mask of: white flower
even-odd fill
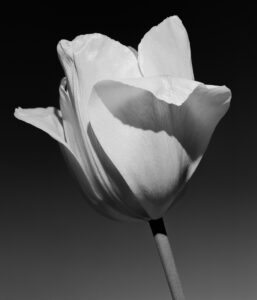
[[[230,90],[224,86],[213,86],[194,81],[191,59],[190,46],[186,30],[178,17],[174,16],[165,20],[146,34],[139,45],[138,52],[115,41],[101,34],[88,34],[79,36],[72,41],[63,40],[59,42],[57,50],[66,75],[60,86],[60,110],[54,108],[16,109],[15,113],[16,117],[45,131],[61,144],[63,151],[83,190],[90,203],[100,212],[110,217],[118,219],[141,219],[146,220],[160,218],[169,207],[194,172],[205,151],[216,125],[228,110],[231,96]]]

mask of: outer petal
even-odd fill
[[[126,184],[123,179],[114,167],[109,162],[109,173],[106,173],[94,151],[90,142],[86,145],[84,142],[78,119],[71,101],[69,93],[66,89],[66,79],[64,78],[61,83],[60,88],[60,104],[63,117],[63,123],[65,131],[65,135],[68,143],[75,154],[76,159],[63,147],[63,152],[72,171],[79,183],[85,197],[86,197],[96,210],[105,215],[115,219],[145,219],[150,218],[138,203],[133,199],[133,195]],[[93,141],[94,137],[90,130],[88,133]],[[112,179],[113,175],[115,178],[115,183]],[[123,196],[118,195],[122,191]]]
[[[177,16],[173,16],[166,19],[157,26],[152,28],[148,33],[146,33],[139,45],[138,54],[139,63],[142,73],[146,76],[169,75],[174,77],[178,77],[190,79],[194,78],[192,67],[190,45],[187,33],[181,21]]]
[[[85,165],[89,166],[89,171],[94,177],[95,185],[100,192],[98,194],[98,200],[103,199],[106,203],[108,198],[113,203],[110,205],[123,214],[132,218],[137,218],[141,219],[149,217],[139,204],[129,196],[128,188],[125,182],[118,174],[114,166],[111,167],[112,171],[109,173],[116,174],[115,183],[112,176],[106,173],[94,149],[91,144],[93,139],[93,134],[88,128],[88,110],[87,112],[88,99],[94,84],[98,81],[104,79],[117,79],[129,77],[137,77],[141,76],[138,66],[137,59],[133,52],[128,48],[109,38],[100,34],[92,34],[78,37],[71,42],[63,40],[59,43],[57,48],[60,59],[63,65],[68,78],[68,90],[70,94],[78,123],[78,129],[81,133],[81,140],[83,140],[85,157]],[[119,193],[123,189],[127,189],[127,198],[121,197]],[[123,188],[115,188],[116,184]],[[91,134],[91,141],[87,136]]]
[[[89,198],[93,200],[95,194],[95,198],[97,198],[98,194],[96,181],[94,173],[91,166],[88,162],[88,152],[83,141],[81,130],[77,117],[68,92],[66,89],[66,77],[61,82],[59,90],[60,96],[60,107],[62,112],[65,135],[68,144],[75,156],[78,163],[80,167],[83,171],[83,176],[81,176],[82,172],[76,171],[79,169],[71,156],[64,151],[65,157],[68,158],[68,165],[72,166],[75,170],[75,174],[80,173],[79,180],[81,182],[83,182],[83,190],[87,190]],[[72,163],[69,162],[72,161]]]
[[[21,107],[15,109],[14,115],[16,118],[28,123],[44,131],[60,143],[67,147],[68,147],[67,143],[66,143],[63,129],[62,122],[61,112],[57,109],[53,107],[43,108],[22,109]]]
[[[172,89],[163,94],[170,94],[170,101],[166,101],[164,97],[161,101],[152,92],[139,88],[140,82],[133,86],[119,82],[105,81],[97,84],[91,96],[89,109],[91,125],[96,137],[101,145],[102,149],[119,171],[137,198],[152,218],[158,218],[165,212],[183,186],[190,177],[198,164],[209,141],[211,135],[217,123],[227,110],[231,91],[224,87],[209,87],[199,83],[185,81],[183,91],[183,80],[174,80]],[[179,106],[172,103],[172,97],[180,100]],[[160,86],[159,91],[165,88]],[[179,81],[179,86],[175,83]],[[144,83],[145,88],[148,85]]]
[[[90,168],[87,162],[87,153],[83,139],[81,130],[77,116],[67,88],[67,81],[64,77],[61,82],[59,90],[60,98],[60,106],[62,114],[62,120],[65,133],[65,137],[70,147],[75,155],[81,166],[83,166],[88,173],[88,177],[92,179],[93,175],[91,175]]]
[[[86,128],[87,122],[87,104],[93,85],[99,81],[107,79],[117,80],[130,77],[139,77],[141,76],[138,65],[137,59],[133,52],[128,47],[124,46],[118,42],[113,40],[106,36],[99,34],[90,34],[86,35],[80,35],[72,41],[62,40],[58,44],[57,49],[59,57],[67,75],[69,86],[75,101],[78,114],[80,114],[79,119]]]
[[[109,218],[116,220],[125,220],[129,221],[138,219],[142,219],[140,218],[133,217],[128,213],[126,213],[126,210],[122,210],[120,206],[114,202],[112,198],[107,194],[102,193],[102,195],[96,194],[91,190],[92,186],[88,186],[88,179],[86,175],[85,171],[76,158],[70,151],[68,151],[66,147],[61,147],[61,149],[72,174],[74,175],[75,180],[78,184],[83,196],[92,207],[101,214]]]

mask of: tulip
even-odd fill
[[[102,34],[87,34],[76,37],[73,41],[61,40],[56,48],[65,73],[60,85],[60,110],[52,107],[28,109],[19,108],[15,110],[15,117],[43,130],[60,143],[62,151],[70,167],[80,184],[85,196],[95,209],[104,215],[119,220],[142,220],[149,221],[162,257],[163,242],[159,242],[158,233],[165,237],[166,233],[160,219],[171,205],[184,187],[196,169],[205,151],[216,126],[229,108],[231,93],[226,86],[207,85],[194,80],[188,35],[181,21],[176,15],[168,18],[145,34],[136,50],[125,46]],[[184,298],[177,280],[174,288],[170,282],[173,299]],[[171,253],[168,245],[165,241],[167,252]],[[169,269],[166,274],[169,281]],[[158,224],[159,232],[154,224]]]

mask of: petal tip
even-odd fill
[[[72,56],[72,51],[71,42],[67,40],[63,39],[59,41],[57,45],[57,52],[59,56],[63,57],[64,55],[70,57]]]
[[[227,100],[223,103],[225,104],[229,104],[231,100],[232,96],[232,92],[228,87],[224,85],[223,88],[224,88],[224,92],[227,98]]]
[[[167,18],[167,19],[181,23],[182,23],[182,22],[178,15],[174,15]]]
[[[175,25],[180,27],[181,29],[185,30],[185,28],[181,19],[180,19],[178,15],[175,15],[168,17],[162,21],[159,25],[162,25],[160,24],[168,22],[172,25]]]
[[[15,107],[14,113],[14,117],[18,119],[21,119],[22,115],[23,115],[24,109],[20,108],[22,107],[17,107],[16,109]]]
[[[183,78],[194,79],[192,65],[190,43],[187,31],[180,18],[176,15],[166,18],[157,25],[151,28],[143,37],[138,47],[139,55],[139,64],[143,72],[144,76],[166,75],[170,75],[173,77],[179,77]]]
[[[223,104],[229,104],[232,97],[232,93],[230,89],[225,85],[223,85],[216,88],[219,89],[219,94],[222,94],[223,97],[222,97],[224,100]]]
[[[231,95],[232,95],[231,89],[225,85],[222,86],[222,87],[224,90],[225,91]]]
[[[69,41],[64,39],[60,40],[57,45],[57,51],[60,56],[64,55],[69,57],[70,58],[74,57],[72,56],[78,54],[79,54],[90,41],[94,39],[101,39],[107,37],[99,33],[93,33],[91,34],[83,34],[76,36],[73,40]]]

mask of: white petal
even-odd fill
[[[70,98],[69,93],[67,90],[67,81],[65,77],[61,82],[59,90],[60,99],[60,106],[62,114],[62,119],[65,135],[67,142],[72,150],[74,154],[82,166],[85,166],[86,161],[85,157],[87,154],[85,150],[85,146],[82,135],[81,130],[73,104]]]
[[[63,115],[59,110],[53,107],[43,108],[24,109],[20,108],[16,108],[15,111],[14,116],[19,119],[40,129],[47,133],[53,138],[57,141],[63,146],[62,148],[66,154],[67,157],[78,165],[80,165],[83,169],[83,164],[81,158],[78,154],[77,146],[71,138],[73,132],[72,130],[73,124],[70,124],[71,119],[70,118],[71,112],[66,109],[67,102],[63,99],[64,95],[63,82],[60,87],[60,99]],[[63,124],[64,126],[67,132],[64,132]]]
[[[190,45],[187,33],[180,19],[176,16],[173,16],[166,19],[157,26],[153,27],[143,38],[138,49],[138,57],[141,70],[145,76],[170,75],[170,76],[190,79],[194,78],[192,67]]]
[[[201,83],[196,81],[188,80],[183,78],[179,78],[168,76],[156,76],[152,77],[130,78],[127,79],[119,80],[121,83],[142,89],[151,92],[157,98],[165,101],[165,102],[179,106],[183,104],[188,98],[192,91],[200,85],[204,85]]]
[[[138,57],[138,53],[136,49],[131,46],[128,46],[128,47],[135,56],[137,59]]]
[[[101,213],[112,218],[122,220],[141,219],[145,219],[149,218],[142,208],[131,198],[127,200],[126,199],[131,193],[123,179],[109,162],[108,174],[106,173],[94,151],[89,141],[85,143],[82,135],[77,116],[71,101],[69,93],[66,89],[66,81],[64,78],[60,86],[60,104],[63,117],[63,122],[66,138],[69,145],[75,155],[72,155],[64,149],[63,153],[67,160],[69,166],[80,184],[82,190],[84,195],[95,208]],[[119,190],[126,191],[126,197],[118,194],[116,185],[119,185]],[[94,138],[91,132],[89,132],[92,141]],[[115,182],[111,177],[115,176]]]
[[[106,193],[110,199],[114,199],[118,200],[112,205],[124,206],[121,200],[113,187],[112,179],[106,173],[97,156],[88,138],[87,126],[88,124],[88,108],[87,110],[88,101],[93,85],[100,80],[105,79],[113,79],[129,77],[136,77],[141,76],[138,66],[137,59],[130,49],[111,39],[106,36],[99,34],[91,34],[79,36],[71,42],[63,40],[59,42],[57,48],[60,59],[64,67],[68,80],[68,89],[73,102],[78,123],[85,150],[85,168],[92,176],[93,186],[96,186],[98,191],[103,191],[98,193],[98,199],[107,198]],[[126,209],[119,209],[122,211]]]
[[[160,217],[174,199],[181,186],[180,179],[185,177],[186,167],[189,163],[187,155],[175,137],[170,137],[164,129],[168,125],[170,121],[167,117],[166,107],[158,106],[159,101],[150,92],[118,83],[114,83],[106,82],[104,86],[98,85],[92,95],[92,102],[90,102],[90,122],[97,138],[99,142],[106,154],[119,171],[135,195],[138,200],[152,218]]]
[[[201,84],[191,83],[192,90],[190,94],[187,90],[191,84],[185,79],[185,93],[180,93],[183,86],[183,80],[179,80],[179,89],[173,82],[173,89],[169,94],[178,95],[174,98],[181,98],[180,94],[187,95],[187,99],[183,99],[178,107],[172,100],[166,102],[165,99],[159,100],[153,93],[141,88],[131,86],[118,82],[105,81],[97,84],[92,92],[89,109],[90,124],[104,152],[116,167],[141,204],[152,218],[158,218],[163,214],[175,198],[177,194],[192,174],[209,142],[210,137],[216,125],[227,109],[230,96],[229,89],[222,87],[210,88]]]
[[[87,123],[87,104],[93,86],[96,82],[107,79],[120,79],[130,77],[140,77],[141,75],[138,66],[137,59],[130,49],[116,41],[113,40],[106,36],[99,34],[88,34],[79,36],[70,42],[66,40],[61,40],[57,47],[59,57],[64,67],[68,80],[68,82],[76,103],[76,108],[80,116],[80,120],[86,127]]]
[[[98,197],[97,194],[92,193],[92,189],[88,184],[88,179],[85,172],[80,164],[73,154],[69,151],[68,151],[66,147],[61,147],[61,149],[68,165],[75,179],[78,183],[78,185],[81,191],[83,196],[92,207],[101,214],[109,218],[116,220],[124,220],[128,221],[135,220],[135,218],[132,218],[129,214],[121,213],[119,209],[117,209],[115,205],[113,205],[114,201],[107,195],[104,197]]]
[[[141,207],[131,200],[126,203],[126,199],[120,199],[118,189],[115,190],[115,184],[119,184],[125,188],[119,180],[114,183],[112,178],[106,173],[95,152],[88,138],[87,123],[88,125],[88,113],[87,106],[89,95],[94,84],[98,81],[104,79],[117,79],[129,77],[137,77],[141,76],[138,66],[137,59],[134,54],[130,49],[107,37],[99,34],[92,34],[78,37],[71,42],[62,40],[57,47],[59,56],[68,78],[68,89],[72,98],[82,135],[87,155],[86,160],[91,169],[95,179],[98,183],[98,189],[102,188],[101,198],[103,194],[107,193],[110,199],[115,199],[114,205],[119,210],[133,217],[138,217],[143,218],[148,216]]]
[[[193,162],[189,169],[188,178],[192,175],[207,147],[214,130],[221,119],[226,113],[230,105],[231,95],[231,91],[225,86],[199,85],[191,94],[187,100],[181,107],[180,118],[178,123],[183,129],[179,129],[177,133],[181,142],[186,150],[192,161]]]
[[[62,144],[66,145],[67,147],[67,144],[65,140],[64,133],[62,125],[62,119],[60,111],[54,107],[42,108],[23,109],[19,107],[15,109],[15,111],[14,115],[16,118],[28,123],[46,132],[47,133],[56,140]]]
[[[88,189],[88,194],[93,195],[97,195],[97,186],[95,181],[93,172],[92,167],[89,162],[88,154],[88,150],[86,149],[85,145],[77,117],[76,113],[70,98],[69,93],[66,89],[66,78],[64,78],[61,83],[59,88],[60,100],[60,106],[62,113],[63,121],[63,125],[67,142],[82,169],[84,173],[83,180],[83,189]],[[69,155],[65,155],[68,157],[69,159]],[[79,172],[75,172],[76,174]]]

